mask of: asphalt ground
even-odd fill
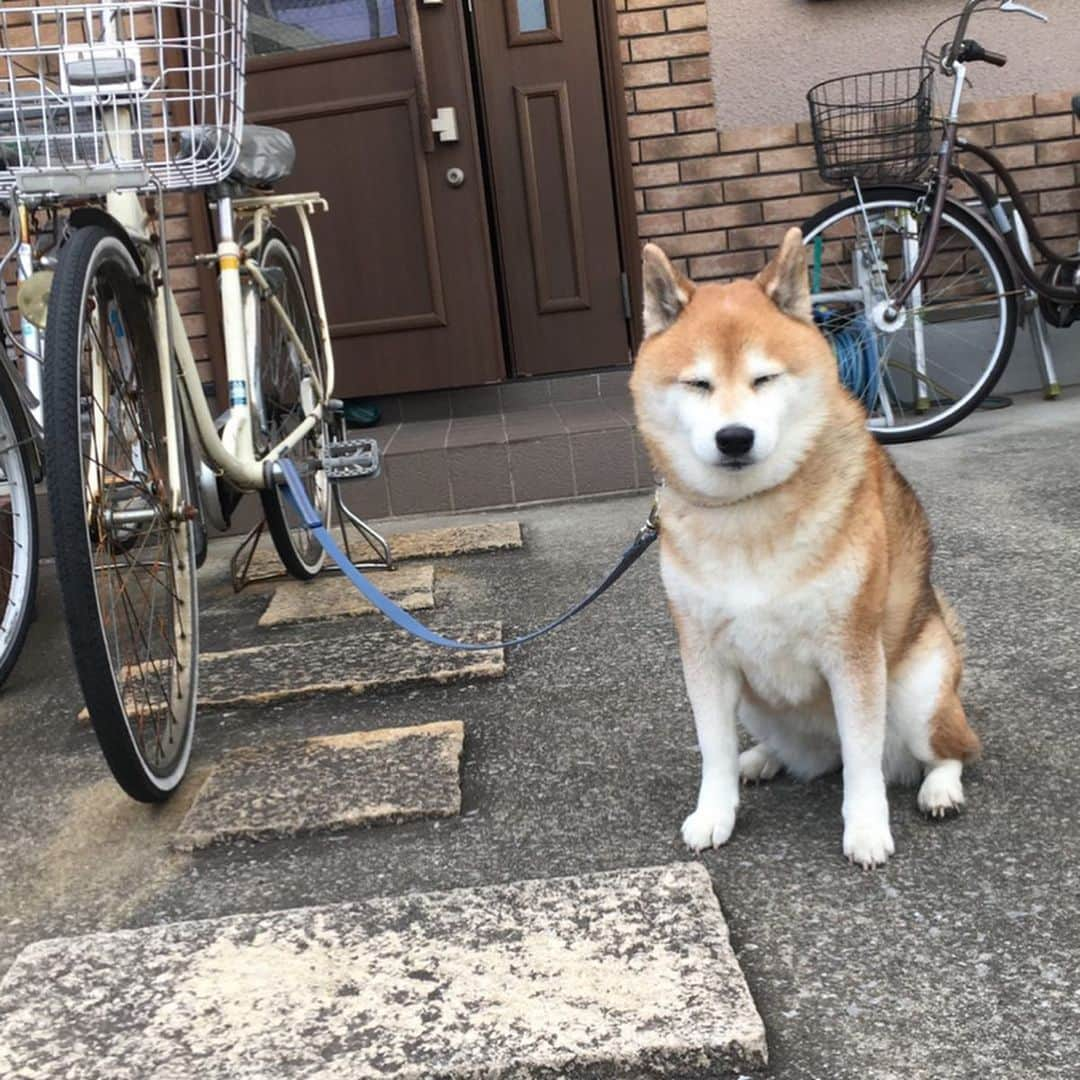
[[[44,566],[38,618],[25,656],[0,697],[0,974],[31,940],[101,929],[666,863],[693,858],[678,842],[678,826],[693,804],[699,758],[654,555],[649,555],[607,596],[566,628],[508,655],[505,678],[360,696],[337,695],[201,714],[191,779],[168,807],[151,809],[128,802],[110,781],[91,733],[75,720],[81,703],[69,661],[52,567]],[[877,872],[854,870],[840,856],[840,778],[801,784],[783,778],[746,792],[732,842],[703,857],[731,929],[733,942],[768,1032],[772,1077],[783,1080],[896,1077],[1074,1077],[1080,1074],[1080,722],[1080,597],[1076,569],[1080,545],[1080,391],[1052,404],[1027,398],[1008,410],[980,414],[946,437],[897,449],[896,457],[926,503],[937,540],[936,578],[966,621],[970,644],[964,700],[984,743],[984,759],[966,773],[967,809],[954,821],[928,822],[916,810],[914,789],[890,792],[896,855]],[[206,771],[225,749],[285,739],[447,720],[464,721],[463,806],[460,818],[262,843],[242,842],[187,856],[167,844]],[[458,626],[501,619],[508,634],[525,630],[565,608],[608,571],[646,513],[647,497],[625,497],[514,510],[524,529],[525,548],[438,562],[433,623]],[[265,586],[233,598],[223,577],[229,547],[219,544],[203,574],[204,649],[321,636],[327,660],[342,636],[369,633],[367,618],[268,632],[254,626],[269,597]]]

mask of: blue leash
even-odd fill
[[[433,645],[464,651],[484,651],[521,645],[552,631],[572,618],[601,596],[642,556],[659,535],[655,507],[631,544],[623,553],[615,567],[597,588],[557,619],[524,635],[503,642],[466,643],[449,639],[426,627],[384,594],[359,571],[338,545],[312,505],[293,462],[281,458],[277,463],[280,467],[285,480],[287,493],[301,517],[305,526],[319,542],[326,553],[362,595],[377,609],[404,630]]]

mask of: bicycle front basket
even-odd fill
[[[807,96],[819,173],[826,182],[843,183],[853,179],[870,183],[911,181],[923,174],[932,156],[932,116],[933,68],[922,66],[860,73],[824,81],[811,88]]]
[[[0,197],[17,187],[30,192],[65,195],[99,194],[112,189],[184,189],[214,184],[229,174],[239,153],[243,119],[245,0],[114,0],[85,3],[15,4],[0,2]]]

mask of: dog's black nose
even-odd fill
[[[741,425],[729,425],[719,430],[716,434],[715,438],[717,446],[723,455],[729,457],[740,457],[748,453],[753,447],[755,435],[753,430]]]

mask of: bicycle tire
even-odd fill
[[[170,501],[164,472],[166,407],[180,409],[177,395],[167,407],[161,387],[155,338],[145,289],[137,266],[125,243],[103,227],[89,226],[77,230],[62,249],[50,295],[45,354],[46,467],[55,541],[57,573],[74,664],[93,729],[115,779],[132,798],[145,802],[163,802],[180,784],[191,756],[197,695],[198,621],[193,520],[170,523],[161,509]],[[148,606],[147,637],[139,641],[130,620]],[[156,627],[174,634],[171,655],[160,656]],[[114,524],[125,513],[150,515],[143,525]],[[182,463],[185,455],[183,417],[176,411],[175,423]],[[183,507],[190,507],[186,468],[180,467]],[[108,575],[119,575],[126,567],[131,573],[116,592]],[[133,664],[122,651],[130,638],[137,650]],[[167,596],[160,611],[154,606],[159,584]],[[150,544],[159,536],[165,553]],[[149,759],[160,744],[160,760]]]
[[[11,504],[8,514],[11,524],[7,528],[0,519],[0,686],[4,683],[17,662],[33,619],[38,571],[39,539],[33,460],[28,443],[20,438],[20,427],[15,420],[22,408],[16,389],[4,375],[0,375],[0,446],[7,449],[0,449],[0,473]],[[5,566],[5,552],[10,547],[10,566]]]
[[[266,523],[280,560],[289,574],[299,580],[310,580],[321,570],[325,557],[323,550],[295,513],[282,485],[260,491]],[[277,296],[285,310],[293,312],[297,332],[305,342],[309,354],[320,369],[320,376],[326,377],[320,345],[315,333],[311,306],[295,254],[286,237],[274,226],[267,231],[257,257],[258,265],[264,269],[275,265],[283,271],[282,287]],[[292,380],[295,375],[295,357],[291,357],[271,371],[266,355],[267,333],[262,318],[272,311],[265,301],[260,304],[260,315],[256,320],[255,368],[253,390],[264,452],[280,439],[285,430],[277,403],[287,403],[293,392]],[[324,474],[317,470],[309,475],[309,496],[326,523],[330,510],[330,500]],[[322,441],[326,438],[324,425],[316,425],[316,437],[303,439],[300,445],[310,456],[321,454]],[[301,416],[294,407],[287,420],[298,420]]]
[[[1000,279],[1004,313],[1002,330],[997,343],[973,389],[953,407],[923,422],[909,424],[899,430],[870,426],[870,430],[881,444],[889,445],[915,441],[935,436],[954,426],[972,413],[993,390],[1008,362],[1014,345],[1019,318],[1019,306],[1013,269],[995,234],[980,218],[955,200],[947,199],[943,219],[955,223],[982,247],[982,252]],[[904,206],[914,213],[918,202],[925,197],[925,189],[898,185],[863,189],[863,203],[869,210],[882,205]],[[805,221],[802,228],[805,243],[810,244],[827,225],[859,211],[859,199],[853,195],[837,200]]]

